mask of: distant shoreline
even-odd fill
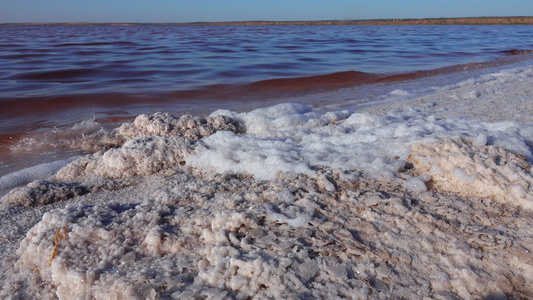
[[[50,26],[58,25],[67,26],[96,26],[100,25],[121,26],[165,25],[172,26],[172,25],[179,26],[266,26],[315,25],[320,25],[324,26],[331,25],[533,25],[533,17],[523,16],[517,17],[477,17],[455,18],[437,18],[415,19],[379,19],[357,20],[332,20],[310,21],[238,21],[216,22],[198,22],[176,23],[99,23],[82,22],[46,23],[41,22],[27,23],[2,23],[0,26],[22,26],[27,25]]]

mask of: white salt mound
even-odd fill
[[[179,119],[167,113],[155,113],[150,115],[142,114],[137,117],[133,123],[126,123],[118,128],[118,134],[128,140],[137,137],[162,136],[164,137],[181,136],[193,140],[208,136],[220,130],[236,132],[240,132],[240,125],[233,120],[227,117],[221,116],[205,118],[201,118],[197,116],[187,115],[183,115]]]
[[[192,151],[191,141],[181,137],[147,137],[137,138],[127,141],[121,148],[115,149],[111,149],[103,153],[100,152],[77,160],[62,169],[56,175],[56,179],[70,181],[83,177],[99,176],[113,178],[122,178],[143,175],[150,175],[165,169],[173,168],[177,168],[186,163],[184,159],[188,153]]]
[[[21,188],[15,189],[10,192],[3,197],[0,205],[4,206],[11,205],[18,205],[26,207],[39,206],[53,203],[59,200],[64,200],[89,193],[89,189],[82,185],[74,183],[58,183],[46,181],[33,181],[26,186]]]
[[[281,104],[273,107],[240,114],[227,111],[217,111],[211,115],[225,114],[243,123],[247,134],[239,135],[225,131],[220,131],[201,140],[193,155],[188,159],[192,167],[222,173],[230,172],[250,174],[259,179],[272,180],[284,172],[301,173],[313,176],[315,167],[329,167],[346,171],[358,170],[371,177],[405,178],[404,173],[411,145],[437,140],[463,137],[481,144],[489,143],[525,157],[529,162],[533,162],[533,155],[529,146],[533,138],[533,124],[520,124],[513,122],[490,123],[463,119],[443,119],[422,113],[420,109],[415,109],[393,112],[386,116],[379,116],[363,113],[349,113],[345,111],[334,113],[318,114],[309,107],[299,104]]]
[[[474,196],[487,198],[513,205],[519,205],[527,209],[533,209],[533,169],[526,159],[494,146],[478,146],[464,140],[442,141],[429,144],[417,144],[410,147],[413,153],[409,158],[417,172],[425,174],[431,174],[431,181],[435,188],[443,191],[447,191],[470,197]]]

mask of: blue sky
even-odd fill
[[[369,1],[355,0],[224,0],[83,0],[0,0],[0,23],[23,22],[184,22],[209,21],[279,20],[330,20],[388,18],[425,18],[448,17],[503,16],[533,16],[533,0],[373,0]]]

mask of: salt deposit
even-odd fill
[[[320,115],[303,105],[283,104],[265,109],[261,109],[247,113],[237,114],[225,111],[216,111],[214,115],[226,114],[243,123],[245,128],[254,134],[238,135],[228,132],[220,131],[200,141],[195,153],[188,160],[191,166],[201,169],[213,170],[220,173],[233,172],[250,174],[259,179],[272,179],[284,172],[302,173],[314,176],[316,167],[329,167],[345,171],[358,170],[371,177],[406,178],[404,172],[411,145],[436,140],[462,137],[479,142],[480,136],[484,136],[493,144],[525,157],[531,162],[533,158],[529,144],[533,137],[533,124],[520,124],[509,122],[499,124],[457,119],[438,119],[417,109],[393,112],[386,116],[379,116],[363,113],[354,113],[350,115],[345,111]]]
[[[427,145],[417,144],[412,147],[413,154],[409,157],[416,171],[421,173],[430,174],[434,188],[444,191],[452,192],[467,196],[475,196],[487,198],[513,205],[519,205],[526,209],[533,209],[533,170],[532,165],[527,162],[525,157],[518,156],[502,149],[492,146],[478,146],[463,140],[457,141],[445,141]]]
[[[229,118],[222,116],[207,118],[201,118],[197,116],[186,115],[176,118],[167,113],[155,113],[151,115],[141,115],[137,117],[133,123],[126,123],[118,128],[118,134],[128,140],[136,137],[157,136],[169,137],[172,136],[182,136],[192,140],[196,140],[210,135],[220,130],[236,132],[240,132],[240,128],[238,123]]]
[[[83,204],[89,198],[45,214],[40,222],[29,231],[18,249],[16,267],[23,278],[30,278],[32,273],[47,284],[54,286],[57,297],[64,299],[83,297],[102,299],[117,298],[144,299],[152,297],[183,299],[206,296],[217,298],[273,297],[352,298],[428,297],[445,299],[453,295],[468,299],[483,295],[500,295],[531,296],[529,288],[533,269],[528,263],[531,259],[531,212],[510,209],[502,204],[488,202],[482,198],[459,198],[428,192],[413,194],[392,181],[360,180],[345,179],[342,174],[331,174],[330,179],[340,190],[332,193],[320,188],[316,180],[302,175],[285,175],[274,181],[258,181],[247,178],[215,178],[205,181],[182,175],[175,178],[153,177],[137,189],[146,189],[132,201],[116,193],[107,195],[96,204]],[[66,238],[54,243],[56,231],[66,229]],[[293,203],[287,203],[284,193],[292,193]],[[52,261],[51,254],[57,245],[57,255]]]
[[[56,176],[58,180],[72,181],[82,177],[92,177],[96,176],[114,178],[132,177],[138,175],[149,175],[164,169],[173,168],[178,168],[185,163],[186,154],[191,151],[192,148],[190,140],[180,137],[172,137],[168,138],[155,136],[151,137],[136,138],[128,141],[121,147],[116,149],[111,149],[103,153],[101,152],[79,159],[58,171]]]
[[[1,199],[0,212],[4,235],[1,297],[7,298],[112,299],[185,299],[196,298],[223,299],[334,299],[339,298],[368,299],[435,299],[532,298],[533,272],[533,190],[533,115],[524,110],[517,121],[515,108],[485,115],[492,105],[499,108],[529,105],[533,68],[527,65],[420,91],[407,85],[385,92],[385,100],[373,107],[345,107],[327,112],[306,105],[286,103],[241,113],[219,109],[206,118],[187,115],[178,118],[165,113],[142,115],[114,130],[95,129],[83,137],[96,145],[102,137],[108,147],[96,147],[94,152],[69,163],[51,177],[14,190]],[[29,216],[26,222],[14,222],[17,216]]]

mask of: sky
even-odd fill
[[[372,0],[368,1],[358,0],[211,0],[0,0],[0,23],[37,22],[136,22],[144,23],[174,22],[225,21],[247,21],[260,20],[283,21],[324,20],[342,20],[396,18],[429,18],[452,17],[503,16],[533,16],[533,0]]]

